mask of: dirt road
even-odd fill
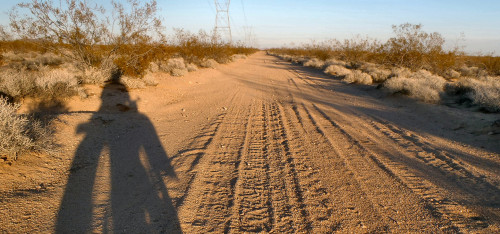
[[[211,70],[200,70],[181,78],[163,77],[159,74],[160,86],[123,93],[119,87],[104,87],[103,93],[94,87],[95,96],[85,101],[73,100],[62,115],[57,116],[57,134],[62,150],[58,155],[50,158],[36,158],[37,168],[19,175],[19,169],[33,162],[28,159],[4,170],[3,174],[16,174],[21,182],[5,185],[1,194],[0,225],[1,232],[117,232],[217,233],[268,232],[280,233],[381,232],[500,232],[500,138],[491,125],[500,115],[483,113],[420,103],[401,97],[388,97],[373,87],[347,85],[318,71],[286,63],[260,52],[246,59]]]

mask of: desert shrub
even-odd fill
[[[347,63],[343,61],[332,58],[327,60],[326,60],[324,65],[326,66],[335,65],[343,66],[343,67],[347,66]]]
[[[347,75],[352,73],[352,71],[342,66],[336,65],[329,65],[324,71],[324,73],[336,76],[347,76]]]
[[[487,71],[489,74],[498,76],[499,74],[500,76],[500,57],[496,56],[491,55],[493,54],[488,54],[486,55],[468,56],[464,56],[464,58],[463,59],[468,66],[477,67],[481,68]]]
[[[467,100],[473,104],[475,104],[491,112],[500,112],[500,77],[496,77],[486,76],[487,77],[474,78],[470,77],[462,78],[457,82],[451,83],[447,86],[447,93],[451,95],[455,95],[459,96],[459,102],[463,102]]]
[[[242,59],[246,59],[247,57],[246,55],[242,54],[234,54],[230,56],[231,60],[232,61],[236,61]]]
[[[80,83],[85,84],[96,84],[101,85],[103,84],[111,78],[111,72],[94,67],[90,66],[88,66],[82,69],[81,68],[80,74],[76,77],[78,78]]]
[[[402,67],[395,67],[391,69],[391,72],[390,77],[408,77],[412,76],[413,72],[410,69]]]
[[[212,59],[205,59],[207,60],[203,60],[200,64],[201,67],[207,68],[211,68],[215,69],[218,64],[217,61],[216,61]]]
[[[198,68],[195,64],[191,63],[190,63],[186,65],[186,68],[188,71],[189,72],[197,71],[198,69]]]
[[[63,63],[63,59],[59,56],[56,55],[52,53],[44,53],[46,54],[41,54],[36,57],[35,59],[36,63],[42,66],[57,66],[62,64]]]
[[[146,85],[144,81],[143,80],[127,76],[121,76],[120,78],[120,82],[128,89],[141,89],[146,87]]]
[[[149,68],[148,71],[151,72],[156,73],[154,72],[159,72],[160,70],[160,65],[156,62],[150,62]]]
[[[440,94],[444,91],[444,87],[446,80],[440,76],[434,75],[429,72],[424,70],[420,70],[420,71],[413,73],[408,76],[404,76],[402,75],[390,78],[383,83],[383,88],[389,92],[394,94],[398,93],[407,95],[416,99],[431,103],[438,103],[441,99]]]
[[[160,67],[161,70],[165,72],[167,72],[174,76],[184,76],[188,71],[185,65],[184,60],[183,58],[171,58],[166,61],[166,63],[163,63]]]
[[[463,76],[470,77],[478,77],[487,76],[487,72],[483,69],[481,69],[478,67],[474,67],[462,66],[459,70],[461,75]]]
[[[372,78],[369,74],[363,72],[358,70],[355,70],[345,76],[342,80],[343,82],[350,83],[362,84],[369,85],[373,83]]]
[[[48,151],[51,149],[50,132],[42,123],[29,117],[17,114],[16,112],[20,105],[13,105],[8,103],[6,99],[0,97],[0,156],[5,160],[14,160],[21,155],[33,151]]]
[[[150,49],[156,39],[163,40],[161,21],[157,16],[157,4],[155,0],[143,2],[136,0],[128,0],[124,2],[111,1],[112,11],[106,12],[102,6],[85,1],[71,0],[61,0],[58,5],[50,1],[42,1],[32,0],[16,5],[10,13],[10,30],[15,36],[23,41],[29,41],[41,48],[62,55],[70,60],[86,66],[100,67],[101,65],[106,64],[111,60],[127,75],[142,76],[151,58],[150,54],[154,51]]]
[[[142,82],[143,81],[145,85],[150,86],[157,86],[159,84],[154,75],[155,74],[149,73],[148,73],[142,78]]]
[[[313,67],[319,69],[323,68],[323,67],[325,64],[325,62],[321,60],[316,58],[311,58],[313,59],[310,59],[304,63],[304,66]]]
[[[0,70],[0,91],[16,99],[31,95],[35,91],[36,85],[35,83],[36,77],[32,71],[28,71],[25,67],[20,69],[4,69]]]
[[[448,79],[456,79],[460,77],[461,75],[460,73],[453,69],[449,69],[444,72],[443,76]]]
[[[372,63],[363,63],[360,68],[360,70],[366,73],[372,77],[372,81],[378,83],[380,83],[386,80],[390,77],[392,73],[390,70],[383,68],[382,67]]]
[[[38,97],[42,97],[52,99],[58,99],[72,96],[78,94],[78,80],[75,73],[67,69],[62,68],[56,69],[50,69],[47,67],[43,67],[37,75],[35,82],[36,86],[36,92],[39,94],[32,94]]]

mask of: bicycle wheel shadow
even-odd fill
[[[105,86],[101,96],[102,101],[100,109],[92,115],[91,120],[77,127],[77,133],[86,134],[76,150],[72,163],[69,176],[57,217],[55,233],[86,233],[96,231],[100,232],[163,233],[181,233],[177,212],[170,199],[167,188],[164,182],[165,177],[176,178],[176,174],[151,122],[147,116],[138,112],[136,104],[130,97],[125,86],[118,82],[111,82]],[[108,189],[100,192],[96,183],[101,183],[102,176],[97,176],[99,167],[103,160],[107,162],[106,166]],[[102,196],[102,192],[107,199],[104,203],[96,201],[96,196]]]

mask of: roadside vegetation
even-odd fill
[[[307,44],[293,48],[277,48],[269,50],[268,52],[285,60],[306,66],[321,69],[326,73],[341,78],[344,82],[368,85],[375,85],[389,94],[403,94],[419,100],[431,103],[456,104],[472,107],[488,112],[500,112],[500,58],[491,55],[477,56],[468,55],[456,48],[449,50],[444,49],[445,40],[438,32],[431,33],[425,32],[420,24],[416,25],[407,23],[393,27],[394,36],[384,43],[370,38],[358,37],[341,41],[333,39],[319,43]]]
[[[102,85],[106,82],[119,81],[130,89],[158,85],[153,73],[164,72],[174,76],[182,76],[199,68],[214,68],[218,65],[244,58],[257,50],[238,43],[234,44],[225,42],[215,34],[202,31],[194,34],[177,28],[174,35],[165,35],[162,20],[158,15],[157,0],[146,1],[128,0],[123,3],[110,1],[111,9],[104,9],[98,1],[78,0],[68,0],[50,1],[28,0],[9,11],[10,25],[0,26],[0,111],[2,115],[0,155],[6,160],[8,155],[12,159],[25,152],[38,149],[38,139],[50,139],[46,137],[39,137],[43,125],[33,118],[16,114],[20,102],[26,98],[36,99],[42,106],[59,105],[66,99],[74,96],[87,97],[84,86],[89,84]]]

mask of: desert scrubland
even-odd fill
[[[161,21],[156,15],[156,2],[127,1],[127,5],[115,4],[111,12],[70,0],[66,8],[35,1],[16,9],[29,9],[31,18],[17,14],[10,26],[1,28],[0,56],[0,231],[8,233],[205,233],[209,232],[226,233],[268,232],[283,233],[381,232],[458,233],[495,233],[500,231],[500,58],[491,55],[471,56],[456,49],[444,50],[444,40],[439,33],[426,33],[420,25],[405,24],[394,27],[394,36],[385,43],[363,37],[341,42],[334,40],[292,48],[278,48],[262,51],[239,44],[223,42],[216,33],[192,33],[178,28],[174,35],[163,35]]]

